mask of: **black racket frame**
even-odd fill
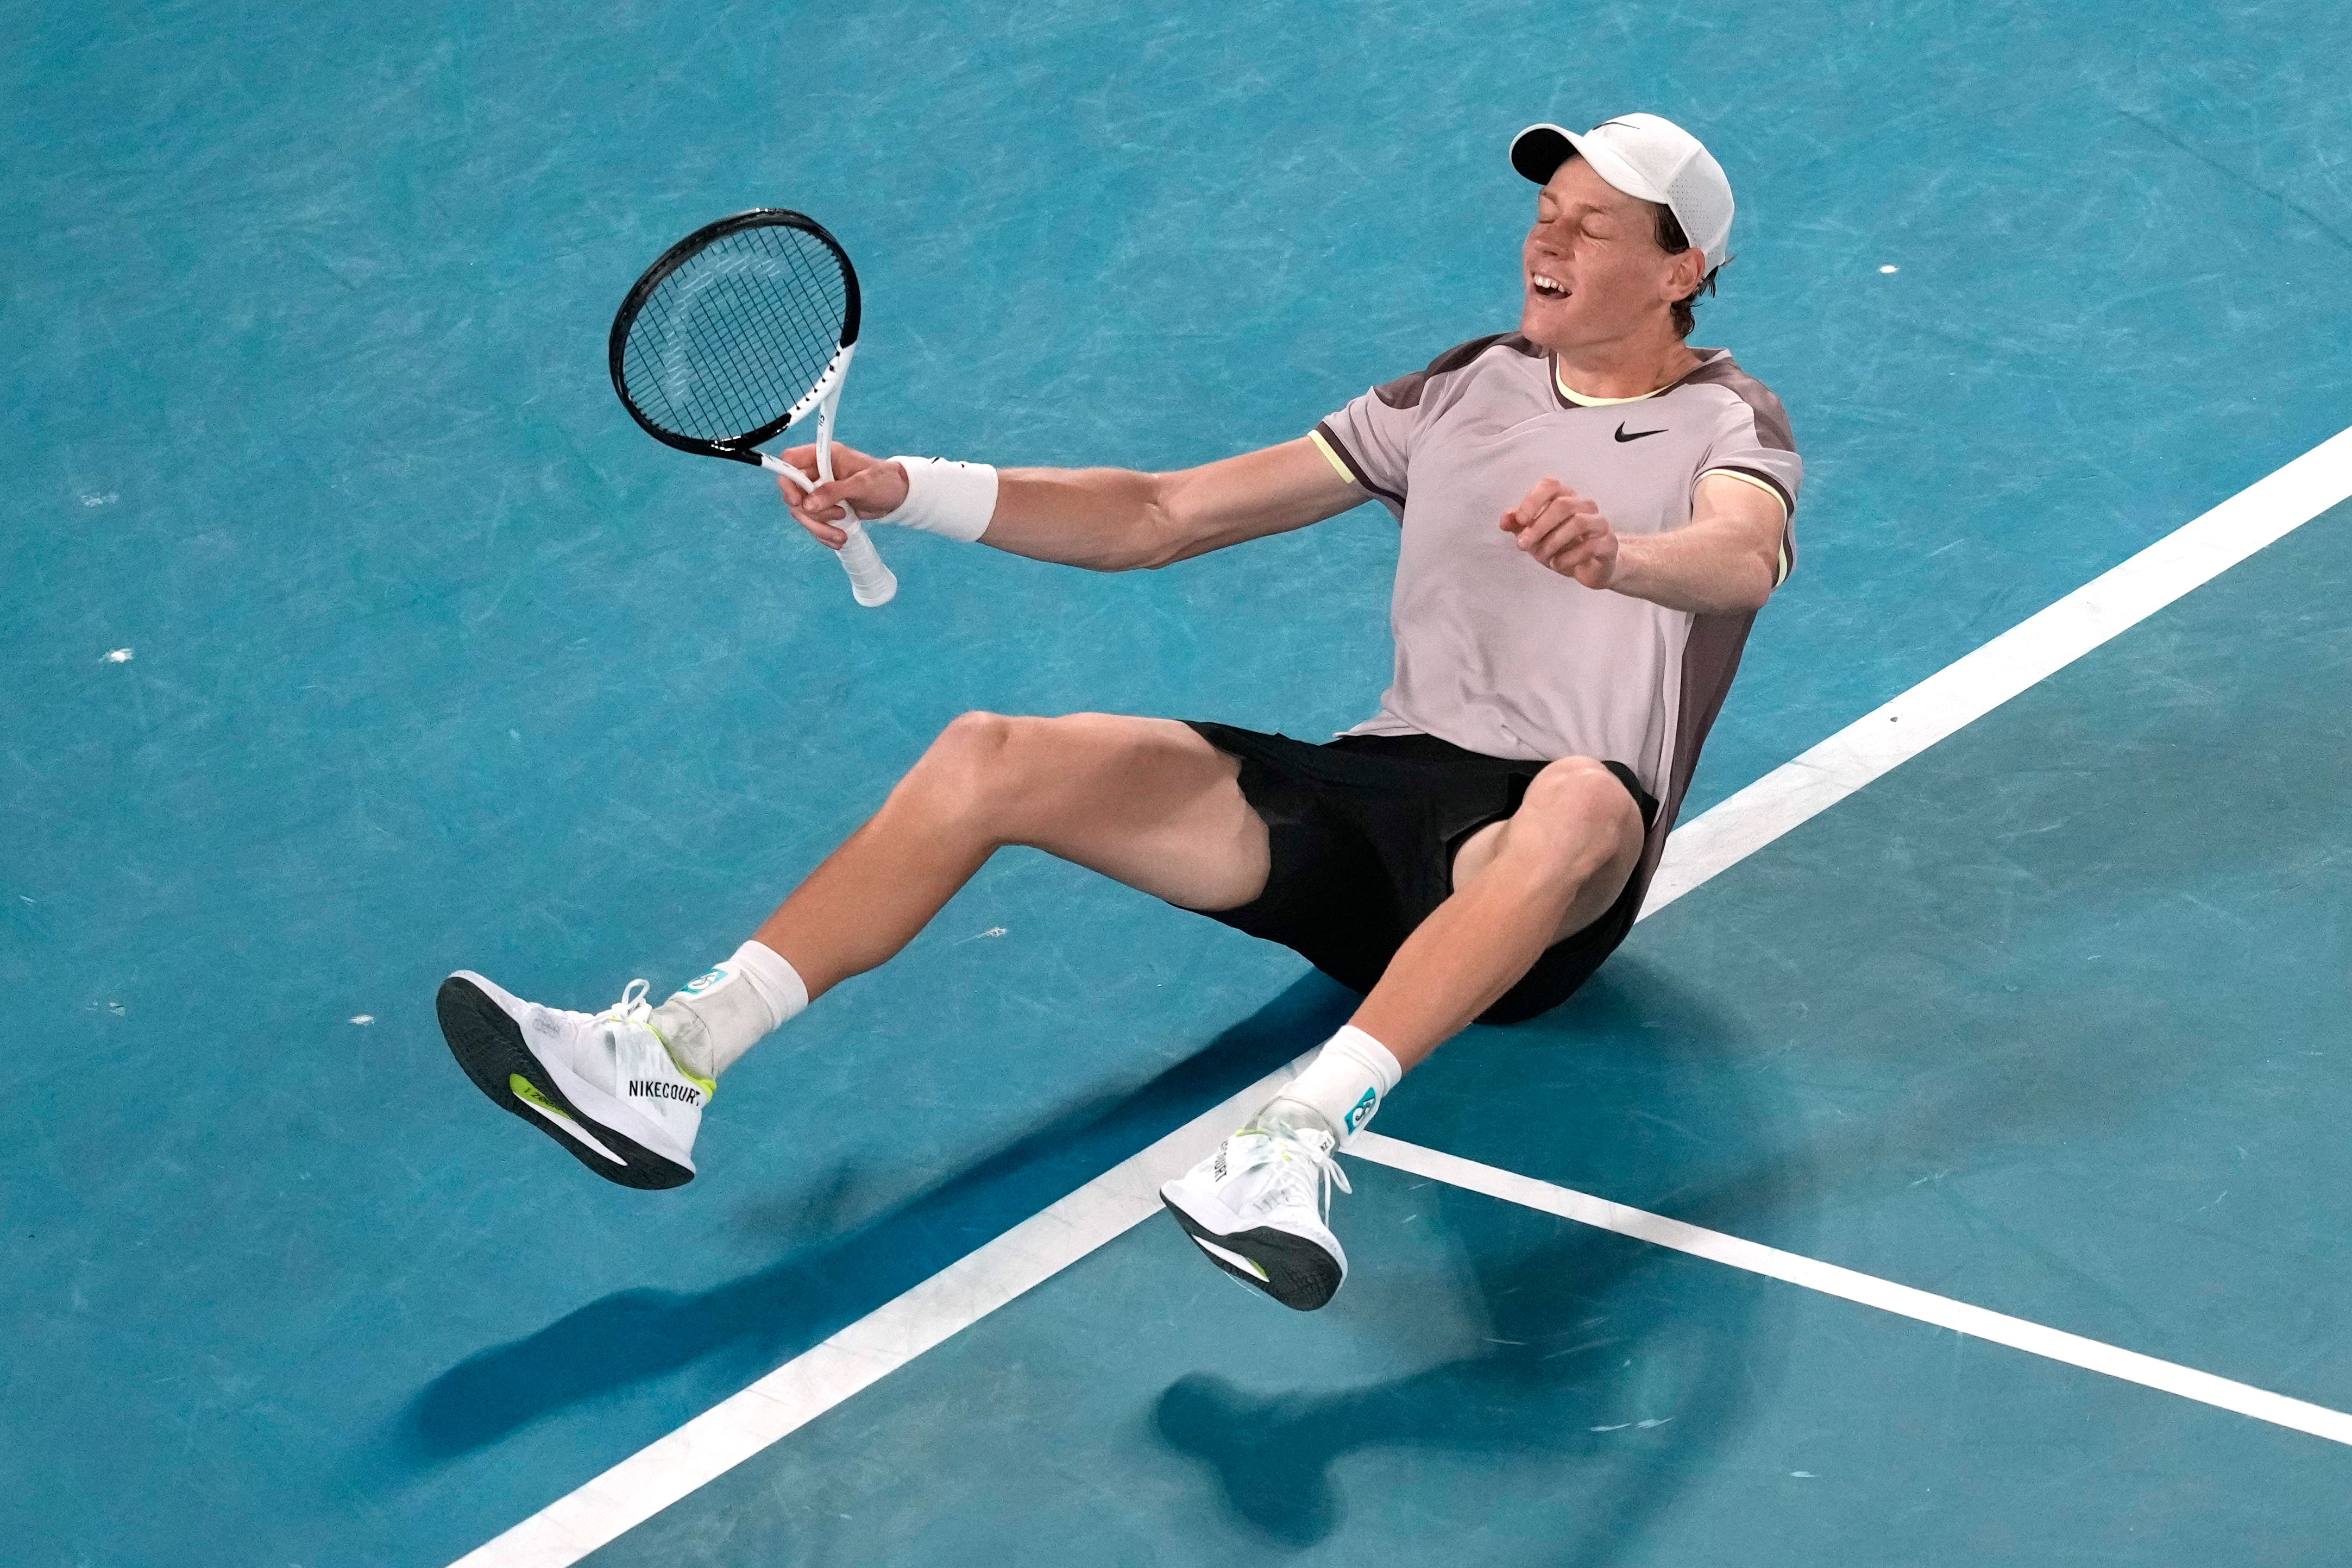
[[[760,465],[761,459],[755,448],[793,423],[792,410],[755,431],[719,442],[683,435],[660,426],[641,409],[628,392],[625,373],[625,351],[629,331],[646,299],[660,284],[696,255],[720,238],[746,229],[769,226],[795,228],[813,235],[829,248],[841,266],[845,287],[845,318],[836,350],[856,345],[861,322],[861,295],[856,274],[845,248],[833,235],[814,218],[791,209],[756,208],[725,217],[694,231],[664,252],[630,289],[615,317],[608,343],[609,371],[616,394],[633,419],[654,438],[676,449]]]

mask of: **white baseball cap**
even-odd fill
[[[1609,119],[1581,137],[1549,122],[1529,126],[1516,135],[1509,150],[1512,165],[1527,179],[1544,185],[1571,153],[1581,155],[1604,182],[1628,195],[1669,207],[1710,270],[1729,259],[1725,251],[1734,215],[1733,195],[1722,167],[1696,137],[1661,116],[1635,112]]]

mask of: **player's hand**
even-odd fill
[[[781,455],[783,460],[805,476],[814,489],[803,489],[783,476],[777,476],[777,485],[794,519],[820,541],[837,551],[848,539],[840,525],[846,508],[861,519],[883,516],[897,509],[907,498],[908,480],[903,465],[870,456],[837,442],[830,448],[835,479],[827,484],[818,484],[815,445],[790,448]]]
[[[1548,477],[1536,485],[1514,509],[1502,514],[1500,528],[1516,536],[1519,549],[1538,562],[1595,591],[1611,588],[1620,570],[1620,539],[1594,501]]]

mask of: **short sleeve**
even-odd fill
[[[1793,516],[1801,485],[1803,463],[1796,451],[1787,416],[1778,399],[1760,384],[1742,376],[1743,386],[1727,391],[1697,472],[1698,479],[1717,472],[1744,480],[1778,497],[1785,515]]]
[[[1405,506],[1408,470],[1415,444],[1436,417],[1440,409],[1465,382],[1461,375],[1499,343],[1533,356],[1537,351],[1522,339],[1496,334],[1465,342],[1444,351],[1423,369],[1371,389],[1319,423],[1309,436],[1338,473],[1378,499],[1402,522]]]
[[[1418,399],[1402,406],[1382,397],[1388,388],[1374,388],[1356,398],[1317,425],[1310,437],[1338,472],[1381,501],[1401,518],[1403,511],[1408,465],[1423,419]]]
[[[1776,397],[1761,384],[1743,376],[1718,418],[1694,484],[1715,474],[1740,481],[1772,495],[1781,505],[1784,527],[1775,585],[1787,580],[1795,564],[1797,551],[1793,517],[1802,481],[1802,461],[1796,450],[1785,411]]]

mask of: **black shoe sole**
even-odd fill
[[[1334,1297],[1344,1277],[1338,1260],[1311,1241],[1268,1227],[1222,1236],[1202,1226],[1162,1194],[1163,1205],[1189,1236],[1239,1254],[1264,1269],[1267,1277],[1262,1280],[1203,1248],[1197,1249],[1205,1259],[1228,1274],[1292,1309],[1305,1312],[1321,1308]]]
[[[436,997],[436,1014],[452,1054],[473,1083],[493,1103],[548,1135],[592,1171],[619,1185],[637,1190],[664,1190],[685,1185],[695,1174],[584,1114],[562,1093],[524,1043],[519,1025],[496,1001],[469,982],[454,976],[443,982]],[[517,1075],[625,1160],[616,1166],[559,1130],[513,1092],[510,1080]]]

